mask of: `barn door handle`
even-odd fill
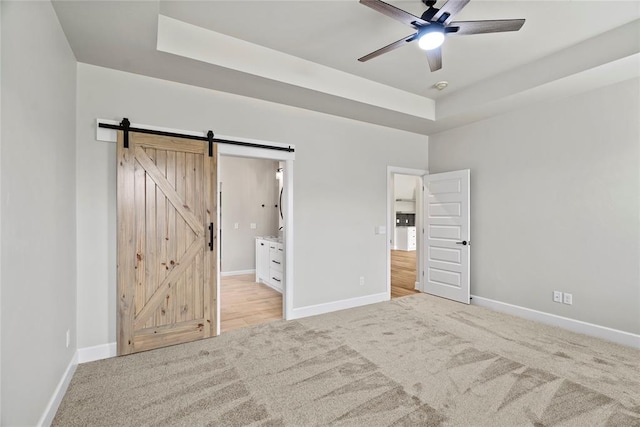
[[[214,236],[214,224],[212,223],[211,222],[209,226],[210,236],[210,240],[208,246],[209,244],[210,251],[213,251],[214,249],[214,242],[213,244]]]

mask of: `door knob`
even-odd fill
[[[471,242],[466,242],[468,241],[464,240],[460,242],[456,242],[456,244],[462,245],[466,245]]]

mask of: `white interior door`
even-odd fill
[[[425,238],[423,291],[427,293],[469,304],[470,300],[470,170],[424,175],[424,220]]]

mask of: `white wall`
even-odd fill
[[[220,156],[219,167],[221,180],[222,198],[221,272],[235,272],[255,269],[255,236],[261,236],[278,235],[278,224],[279,210],[276,206],[279,202],[278,182],[275,176],[279,161],[224,156]],[[257,224],[255,229],[250,228],[251,223]],[[233,228],[237,222],[238,229]]]
[[[632,333],[640,333],[640,178],[639,81],[635,79],[568,98],[542,104],[431,136],[429,169],[432,173],[471,168],[471,237],[472,243],[471,294]],[[573,306],[552,302],[552,290],[573,293]]]
[[[407,175],[395,174],[394,179],[394,187],[395,209],[396,212],[400,212],[407,213],[416,212],[416,191],[419,178],[415,176]],[[408,200],[414,200],[412,201],[406,201]]]
[[[211,128],[218,134],[276,141],[296,145],[296,159],[294,163],[294,214],[295,288],[293,304],[294,308],[386,292],[385,235],[374,235],[374,226],[386,224],[386,165],[426,169],[428,152],[427,137],[415,134],[244,97],[83,64],[78,64],[77,150],[78,244],[78,331],[79,348],[115,341],[115,235],[115,144],[95,141],[95,118],[120,119],[124,116],[135,122],[180,129],[207,130]],[[365,286],[359,286],[359,276],[365,276]]]
[[[76,297],[75,174],[75,155],[76,63],[50,2],[13,2],[1,1],[1,45],[2,65],[1,88],[2,95],[1,164],[1,275],[2,297],[1,316],[2,426],[36,425],[75,352]],[[72,342],[66,349],[66,330],[71,332]]]

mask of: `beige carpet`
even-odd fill
[[[203,426],[471,426],[640,426],[640,351],[476,307],[419,294],[383,303],[290,322],[281,321],[230,332],[217,338],[79,366],[53,423],[60,426]]]

